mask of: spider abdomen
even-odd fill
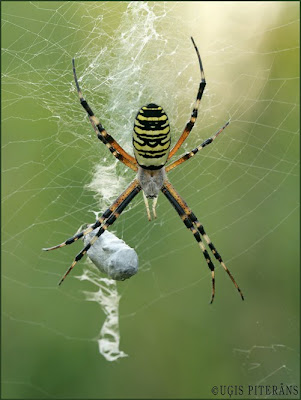
[[[135,119],[133,137],[134,154],[137,161],[140,166],[145,169],[154,170],[162,168],[166,163],[169,153],[171,141],[170,134],[170,127],[168,118],[162,107],[152,103],[144,106],[139,110]]]

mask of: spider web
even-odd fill
[[[3,257],[3,394],[8,398],[57,397],[115,398],[120,397],[210,397],[212,385],[230,384],[299,385],[298,265],[299,109],[299,78],[298,3],[101,2],[2,2],[2,53]],[[204,66],[207,83],[196,126],[179,153],[190,150],[212,135],[227,121],[231,123],[218,139],[191,160],[171,172],[169,178],[201,221],[243,290],[247,301],[242,303],[225,273],[216,265],[217,294],[214,306],[207,305],[210,294],[210,273],[194,240],[163,196],[159,196],[157,220],[148,223],[142,196],[137,196],[110,230],[136,250],[139,257],[139,273],[127,281],[117,284],[96,273],[89,263],[81,262],[59,290],[55,285],[81,247],[77,244],[52,253],[41,253],[42,247],[59,243],[74,234],[82,224],[94,222],[95,213],[103,211],[133,179],[133,173],[117,162],[97,139],[78,100],[72,75],[71,60],[75,56],[77,72],[84,95],[104,126],[127,152],[132,154],[131,131],[137,110],[144,104],[155,102],[163,107],[169,117],[174,144],[192,111],[200,79],[197,58],[190,40],[191,34],[198,45]],[[129,354],[112,367],[98,355],[98,348],[110,362]],[[230,364],[232,372],[224,373]],[[139,385],[131,376],[139,377]]]

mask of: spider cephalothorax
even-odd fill
[[[201,80],[192,114],[177,142],[170,151],[170,128],[167,116],[162,107],[152,103],[145,106],[140,109],[135,119],[133,137],[133,145],[135,158],[129,154],[108,134],[94,114],[81,92],[76,74],[74,59],[72,61],[74,78],[80,101],[87,114],[98,139],[104,143],[118,160],[137,173],[136,177],[128,187],[104,213],[97,220],[93,225],[60,244],[43,250],[53,250],[73,243],[95,229],[98,229],[96,234],[86,246],[80,251],[67,271],[59,282],[60,285],[69,273],[100,236],[112,225],[126,207],[138,193],[142,191],[147,211],[148,219],[151,220],[148,198],[154,199],[152,209],[154,217],[156,217],[155,207],[160,190],[167,198],[178,214],[185,225],[191,232],[198,243],[211,273],[212,279],[212,290],[211,303],[215,294],[215,281],[214,266],[204,243],[205,242],[213,255],[227,273],[243,299],[243,294],[206,232],[203,226],[189,207],[171,184],[167,178],[167,173],[195,155],[199,151],[214,141],[221,132],[228,126],[229,121],[211,137],[206,140],[194,149],[165,167],[166,162],[177,152],[190,133],[197,118],[199,105],[206,85],[205,77],[200,55],[193,39],[191,37],[198,58],[201,75]]]

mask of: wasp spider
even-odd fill
[[[133,139],[134,157],[128,154],[107,132],[99,121],[83,96],[77,80],[74,58],[72,61],[74,78],[80,101],[87,114],[98,139],[106,145],[110,151],[118,160],[137,173],[136,177],[126,189],[116,200],[97,220],[93,225],[56,246],[43,249],[47,251],[56,249],[71,244],[98,227],[97,233],[85,247],[78,253],[73,262],[60,281],[59,286],[76,264],[81,259],[100,236],[112,225],[135,196],[142,190],[148,217],[151,221],[151,215],[147,199],[153,199],[152,207],[153,217],[157,218],[155,209],[158,196],[160,191],[165,195],[180,217],[185,225],[190,231],[199,245],[208,266],[211,271],[212,281],[212,287],[211,304],[215,294],[215,280],[214,265],[204,243],[208,246],[212,253],[227,273],[243,299],[243,294],[220,255],[207,234],[203,226],[189,207],[168,180],[167,173],[192,157],[202,149],[214,141],[227,126],[229,121],[217,132],[198,146],[175,161],[166,166],[167,161],[177,152],[191,131],[197,119],[199,106],[206,84],[205,77],[200,55],[193,38],[191,39],[199,61],[201,80],[192,114],[175,146],[170,150],[171,142],[170,127],[168,118],[162,107],[152,103],[142,107],[138,112],[134,124]]]

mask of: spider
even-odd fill
[[[182,157],[166,166],[167,161],[177,152],[190,133],[197,119],[199,106],[206,84],[205,76],[199,51],[192,36],[192,42],[198,58],[201,76],[201,80],[192,114],[175,146],[170,150],[171,142],[170,127],[167,115],[161,106],[151,103],[141,108],[136,115],[133,133],[133,143],[134,157],[128,154],[107,132],[99,121],[83,96],[77,78],[74,58],[72,62],[74,79],[81,105],[87,113],[91,124],[99,140],[106,145],[114,157],[137,173],[136,177],[125,190],[97,220],[94,224],[58,245],[42,249],[47,251],[57,249],[73,243],[98,227],[97,233],[83,249],[79,252],[70,266],[59,282],[59,286],[75,266],[82,258],[96,241],[116,220],[126,207],[141,190],[144,198],[148,219],[151,220],[151,216],[148,199],[153,199],[152,210],[154,218],[156,218],[156,204],[160,190],[165,195],[185,225],[191,232],[198,243],[211,272],[212,290],[210,303],[214,301],[215,291],[215,278],[214,265],[205,246],[204,241],[215,257],[227,273],[244,301],[242,292],[202,225],[183,199],[168,180],[167,173],[192,157],[207,145],[211,144],[228,125],[229,121],[211,137],[189,152],[185,153]]]

